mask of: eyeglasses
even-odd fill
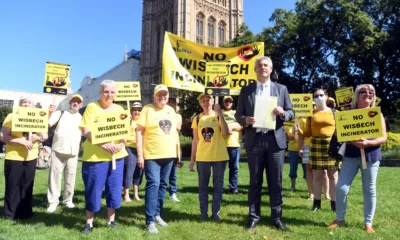
[[[133,111],[137,111],[140,112],[142,110],[140,109],[133,109]]]
[[[318,94],[314,95],[314,98],[322,97],[326,95],[323,94]]]
[[[232,103],[232,101],[230,101],[229,102],[228,100],[223,102],[227,103]]]
[[[365,94],[374,95],[374,92],[362,91],[360,91],[359,94]]]

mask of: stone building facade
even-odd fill
[[[141,48],[142,52],[140,64],[140,77],[143,103],[147,103],[151,101],[154,85],[161,83],[162,55],[164,32],[167,31],[175,34],[187,39],[201,44],[218,47],[220,43],[226,42],[232,40],[236,35],[238,29],[243,22],[243,0],[143,0],[142,31],[142,44]]]

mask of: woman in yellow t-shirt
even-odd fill
[[[151,234],[159,233],[154,223],[156,223],[163,227],[169,225],[161,218],[161,214],[171,169],[174,161],[178,156],[178,144],[176,124],[176,113],[174,109],[167,105],[169,95],[168,88],[164,85],[160,84],[155,87],[154,92],[154,103],[146,105],[143,109],[137,122],[136,140],[138,157],[138,164],[140,168],[144,170],[146,178],[145,198],[146,220],[146,230]]]
[[[133,182],[134,190],[134,200],[140,201],[138,193],[138,189],[141,182],[142,176],[143,171],[139,167],[137,163],[138,159],[137,157],[136,142],[136,126],[137,128],[136,122],[139,118],[142,107],[141,103],[135,102],[130,109],[131,117],[130,135],[128,139],[127,138],[126,148],[128,155],[124,160],[124,178],[123,176],[124,198],[125,202],[131,202],[129,194],[129,189]]]
[[[212,211],[212,219],[216,222],[220,222],[219,214],[223,191],[224,174],[227,162],[229,159],[228,153],[223,136],[229,134],[229,129],[219,105],[217,104],[214,105],[215,113],[212,109],[214,102],[213,96],[206,96],[203,93],[199,95],[198,99],[203,112],[198,115],[194,118],[192,123],[193,135],[191,157],[189,167],[189,171],[194,171],[193,167],[196,160],[199,183],[200,221],[206,221],[208,218],[208,186],[212,167],[213,190]]]
[[[6,151],[4,167],[5,183],[4,210],[4,217],[7,219],[14,220],[31,218],[33,216],[32,205],[32,195],[36,168],[38,153],[39,155],[39,142],[42,142],[47,139],[47,133],[34,133],[29,137],[28,133],[18,132],[12,131],[12,113],[7,115],[7,116],[3,123],[1,131],[1,139],[6,145]],[[22,96],[19,101],[19,107],[34,107],[32,99],[26,96]]]
[[[115,209],[120,208],[122,199],[121,192],[122,187],[124,163],[123,159],[127,154],[125,147],[125,140],[98,144],[92,144],[91,130],[91,126],[97,113],[121,111],[122,107],[113,103],[116,92],[116,83],[111,80],[105,80],[101,83],[100,90],[100,99],[99,101],[88,104],[82,118],[80,126],[82,133],[86,138],[84,145],[82,160],[82,176],[85,188],[85,194],[86,224],[81,233],[87,234],[93,230],[93,221],[95,213],[99,211],[101,206],[101,197],[103,188],[105,187],[106,201],[108,216],[107,227],[116,228],[115,217]],[[116,163],[116,169],[112,171],[112,157],[115,153]]]
[[[223,99],[223,104],[222,108],[224,117],[228,125],[228,131],[229,129],[228,135],[224,136],[225,141],[229,157],[229,180],[230,192],[233,194],[238,194],[238,174],[239,170],[240,150],[240,135],[242,127],[236,120],[234,115],[236,111],[232,110],[233,102],[233,98],[230,96],[225,96]]]

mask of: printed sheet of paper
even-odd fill
[[[273,114],[273,110],[277,107],[277,104],[278,98],[273,96],[268,97],[264,96],[257,96],[259,95],[255,96],[255,101],[254,116],[257,122],[253,124],[253,127],[258,128],[265,128],[275,130],[276,124],[276,115]]]

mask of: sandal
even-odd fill
[[[375,233],[375,231],[372,227],[371,225],[366,224],[365,227],[366,232],[369,233]]]
[[[338,220],[334,220],[331,224],[328,225],[328,228],[332,229],[333,228],[345,226],[345,222],[344,220],[342,221]]]

